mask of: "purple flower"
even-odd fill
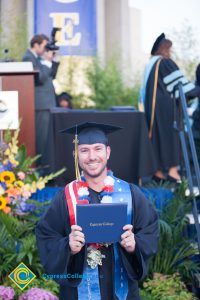
[[[58,300],[58,298],[50,292],[43,289],[37,288],[32,288],[26,293],[21,295],[18,300]]]
[[[2,163],[0,163],[0,173],[4,171],[4,167]]]
[[[0,298],[3,300],[13,300],[15,295],[15,293],[13,289],[14,288],[8,287],[0,286]]]
[[[5,182],[1,182],[0,184],[5,191],[6,189],[6,183]]]
[[[9,161],[8,161],[7,165],[4,165],[4,169],[7,171],[12,171],[13,167],[12,163]]]

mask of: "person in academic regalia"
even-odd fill
[[[193,113],[192,116],[193,123],[192,126],[192,130],[195,144],[197,155],[198,161],[200,161],[200,97],[199,97],[197,102],[194,104],[196,104],[196,108]],[[200,89],[200,64],[199,64],[196,69],[196,87],[197,85]]]
[[[172,181],[178,182],[181,178],[177,168],[180,164],[180,149],[178,133],[173,127],[174,115],[174,105],[173,94],[175,90],[175,99],[179,99],[179,92],[177,88],[179,82],[183,83],[183,91],[187,99],[191,99],[200,95],[200,88],[196,87],[183,76],[183,74],[176,64],[171,58],[171,52],[172,42],[165,38],[165,34],[163,32],[156,40],[152,48],[150,60],[145,70],[143,83],[140,94],[139,105],[139,109],[146,112],[145,113],[149,129],[149,136],[152,142],[153,147],[157,164],[157,170],[154,175],[153,179],[157,181],[166,179]]]
[[[138,187],[115,177],[111,171],[107,169],[107,164],[111,151],[108,141],[107,134],[122,128],[114,126],[87,122],[62,131],[75,135],[75,149],[74,154],[76,174],[77,179],[69,184],[56,195],[50,207],[37,225],[36,230],[37,243],[41,260],[48,278],[54,278],[60,285],[60,300],[84,300],[88,299],[101,300],[140,300],[138,282],[147,275],[148,259],[156,253],[159,233],[157,214],[150,203]],[[76,204],[95,203],[100,205],[104,203],[118,203],[124,201],[128,203],[127,214],[127,224],[124,224],[121,241],[113,244],[86,244],[83,230],[76,222]],[[80,177],[79,166],[83,172]]]

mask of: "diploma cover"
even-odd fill
[[[122,203],[92,204],[76,205],[76,209],[77,225],[81,226],[84,234],[86,243],[113,243],[121,241],[121,236],[124,231],[123,226],[127,224],[127,203],[124,202]]]

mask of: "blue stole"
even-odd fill
[[[150,73],[153,67],[156,62],[160,57],[159,55],[156,56],[152,56],[150,60],[145,69],[144,74],[143,80],[140,91],[139,100],[139,109],[140,107],[143,112],[145,109],[145,104],[146,92],[146,88],[147,82],[149,78]]]
[[[92,269],[87,266],[83,274],[82,280],[78,288],[78,299],[83,300],[101,300],[99,281],[98,267]],[[118,254],[117,245],[115,242],[114,246],[114,250],[115,266],[114,270],[115,284],[115,293],[117,297],[121,300],[126,300],[128,292],[128,284],[127,275],[126,271],[123,266],[120,258]],[[114,187],[114,191],[112,195],[112,203],[126,202],[128,203],[127,214],[127,224],[131,224],[132,220],[132,197],[130,187],[128,183],[111,175],[115,180]]]

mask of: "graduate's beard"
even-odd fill
[[[98,173],[94,174],[92,174],[83,168],[80,169],[83,171],[83,172],[85,176],[92,178],[97,178],[101,176],[105,170],[106,168],[107,170],[107,162],[100,170]]]

